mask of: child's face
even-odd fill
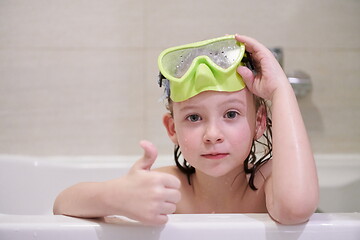
[[[246,88],[237,92],[219,92],[209,91],[201,93],[183,102],[173,102],[173,109],[174,133],[172,139],[176,145],[178,144],[184,157],[189,164],[208,175],[216,177],[222,176],[243,165],[244,160],[249,154],[256,131],[256,114],[253,96]]]

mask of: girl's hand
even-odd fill
[[[254,94],[265,99],[272,100],[273,97],[276,90],[285,86],[288,88],[290,85],[286,76],[280,65],[277,61],[273,55],[270,50],[256,40],[246,36],[235,35],[236,40],[245,44],[246,51],[250,53],[256,70],[255,76],[252,71],[246,67],[240,65],[237,70],[239,74],[243,77],[244,82],[246,83],[248,89]]]
[[[180,186],[180,181],[175,176],[165,173],[150,171],[150,169],[154,162],[157,156],[157,149],[149,142],[143,140],[140,144],[144,151],[144,156],[134,164],[127,175],[121,178],[112,180],[105,182],[106,192],[111,194],[108,195],[107,202],[113,214],[120,214],[135,220],[141,221],[146,224],[156,225],[166,223],[168,219],[167,214],[171,214],[175,212],[176,208],[176,203],[180,201],[181,195],[179,190]]]

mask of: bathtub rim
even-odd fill
[[[42,215],[35,216],[31,215],[12,215],[0,214],[0,236],[10,237],[15,236],[27,237],[32,236],[51,236],[55,233],[59,234],[59,237],[70,239],[78,239],[85,236],[89,239],[112,239],[110,238],[101,238],[98,236],[116,236],[125,235],[124,238],[136,235],[140,240],[143,237],[148,237],[149,232],[158,237],[153,239],[174,239],[173,237],[186,236],[186,239],[197,239],[200,237],[208,239],[218,239],[213,237],[213,234],[220,234],[225,232],[228,234],[236,234],[237,239],[239,235],[255,239],[259,236],[277,236],[281,239],[286,239],[290,236],[300,236],[299,239],[316,239],[317,237],[325,235],[333,237],[328,239],[338,239],[333,236],[342,236],[343,239],[356,239],[360,234],[360,213],[315,213],[307,223],[289,226],[281,225],[275,222],[266,214],[183,214],[169,215],[169,222],[161,226],[146,226],[138,222],[124,220],[121,216],[119,221],[107,222],[103,220],[83,219],[57,215],[58,216]],[[204,231],[204,229],[211,229],[211,231]]]

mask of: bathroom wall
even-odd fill
[[[53,155],[93,155],[142,154],[137,141],[144,139],[152,140],[162,154],[172,153],[172,146],[162,126],[161,117],[165,111],[164,104],[158,101],[163,91],[157,87],[157,56],[164,48],[228,34],[239,33],[253,36],[269,47],[282,47],[284,51],[284,70],[289,73],[299,69],[307,72],[312,77],[313,89],[310,95],[298,99],[315,153],[340,152],[360,152],[360,146],[360,79],[360,0],[280,0],[268,1],[218,0],[197,1],[141,0],[137,1],[125,0],[0,0],[0,154]]]

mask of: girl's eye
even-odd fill
[[[187,117],[187,121],[188,120],[192,122],[196,122],[202,119],[201,118],[200,116],[196,114],[191,114],[193,115],[190,115]]]
[[[231,119],[235,118],[240,114],[238,112],[234,111],[229,111],[225,114],[225,118],[227,118]]]

